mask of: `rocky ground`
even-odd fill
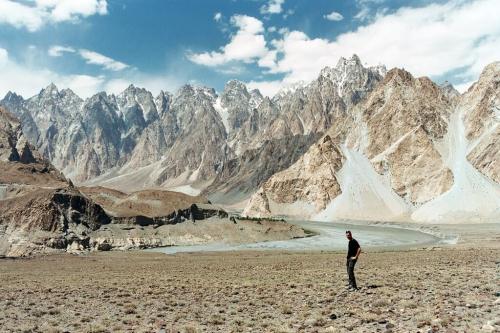
[[[361,290],[350,293],[346,291],[345,256],[341,253],[240,252],[169,255],[139,252],[106,252],[80,256],[58,255],[29,259],[0,261],[0,326],[2,332],[226,332],[493,332],[500,330],[500,248],[453,249],[364,253],[358,263],[357,276]]]

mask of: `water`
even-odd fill
[[[311,237],[289,240],[262,242],[247,244],[234,245],[219,243],[201,245],[185,246],[176,246],[160,248],[148,249],[148,251],[159,252],[170,254],[185,252],[233,251],[244,250],[282,250],[293,251],[346,250],[347,242],[345,235],[345,230],[351,230],[354,237],[364,249],[396,248],[400,248],[431,245],[440,243],[441,239],[432,235],[417,231],[394,227],[368,226],[326,222],[294,221],[292,223],[320,234]]]

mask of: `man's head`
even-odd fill
[[[349,231],[346,231],[346,236],[348,240],[352,240],[352,235],[351,231],[347,230]]]

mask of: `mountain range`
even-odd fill
[[[347,219],[435,221],[440,222],[497,220],[500,215],[500,63],[493,63],[485,68],[478,81],[465,94],[460,94],[449,84],[437,85],[426,77],[416,78],[402,69],[387,70],[382,66],[366,68],[355,55],[348,59],[341,58],[336,66],[324,68],[313,82],[299,83],[282,90],[272,98],[265,97],[257,90],[249,90],[243,82],[230,80],[220,94],[210,88],[186,85],[174,93],[162,92],[155,97],[147,90],[131,86],[118,95],[100,93],[84,100],[68,89],[59,90],[53,83],[28,100],[10,91],[0,103],[20,119],[24,135],[52,165],[78,185],[100,185],[130,193],[143,189],[167,189],[195,195],[202,193],[213,201],[244,209],[243,214],[253,216],[285,215],[318,220]]]

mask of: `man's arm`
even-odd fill
[[[361,247],[358,247],[358,249],[356,254],[353,258],[352,256],[352,259],[357,260],[361,252]]]

